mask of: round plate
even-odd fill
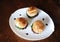
[[[33,41],[40,40],[44,39],[50,36],[54,31],[54,24],[50,16],[46,13],[40,9],[38,9],[39,11],[38,17],[37,15],[36,17],[31,19],[27,17],[29,16],[26,15],[26,12],[28,8],[23,8],[21,9],[16,10],[14,13],[12,13],[9,19],[9,24],[13,32],[20,37],[24,39]],[[44,31],[42,33],[38,34],[34,33],[32,30],[31,26],[34,21],[37,21],[35,20],[40,20],[44,23],[45,27]],[[28,24],[27,28],[23,30],[16,28],[15,23],[15,19],[20,17],[23,17],[27,19],[28,20]]]

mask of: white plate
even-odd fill
[[[54,24],[51,18],[48,14],[43,11],[39,9],[39,15],[36,17],[32,19],[28,18],[26,14],[26,12],[28,8],[21,8],[23,9],[19,9],[14,12],[15,13],[12,13],[9,19],[9,24],[13,32],[20,37],[24,39],[33,41],[40,40],[44,39],[50,36],[54,31]],[[44,23],[45,27],[44,31],[40,34],[36,34],[32,32],[31,26],[34,21],[37,21],[35,20],[40,20]],[[28,25],[26,29],[22,30],[15,27],[15,22],[14,18],[19,18],[17,17],[23,17],[27,19],[29,24]],[[28,35],[25,34],[28,33]],[[44,21],[43,19],[44,17]],[[20,15],[21,13],[21,16]],[[47,24],[49,25],[46,25]]]

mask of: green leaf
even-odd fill
[[[17,29],[23,29],[19,27],[15,25],[15,27],[19,28]]]
[[[31,27],[31,29],[33,25],[32,23]]]

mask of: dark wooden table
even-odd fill
[[[9,25],[9,18],[12,13],[18,9],[25,7],[31,6],[35,6],[43,10],[49,14],[53,20],[55,25],[55,30],[53,34],[49,37],[46,39],[38,41],[33,41],[35,42],[59,42],[60,40],[60,6],[56,4],[53,0],[0,0],[0,42],[32,42],[32,41],[28,41],[18,37],[18,36],[14,34]]]

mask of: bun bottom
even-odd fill
[[[28,24],[25,26],[27,27],[21,28],[15,25],[16,28],[21,29],[22,29],[22,30],[27,28]]]
[[[42,33],[43,32],[38,33],[33,30],[33,27],[32,29],[33,33],[38,34]]]
[[[36,33],[32,28],[33,33],[38,34],[40,33]]]
[[[37,16],[38,16],[39,13],[36,13],[38,14],[32,17],[30,16],[26,13],[29,18],[33,18]]]

